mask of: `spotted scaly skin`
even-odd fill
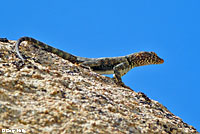
[[[124,75],[133,68],[136,67],[147,65],[156,64],[160,64],[164,63],[164,60],[159,57],[155,52],[142,52],[134,53],[129,55],[117,57],[113,57],[95,58],[87,58],[76,56],[50,46],[37,40],[30,37],[21,37],[21,38],[17,40],[15,47],[16,52],[20,59],[24,62],[25,62],[25,60],[22,56],[19,51],[19,47],[22,41],[29,41],[29,44],[33,44],[41,47],[45,50],[49,52],[53,53],[63,58],[64,59],[68,60],[73,63],[78,63],[79,65],[88,67],[95,72],[101,74],[113,74],[114,79],[116,83],[117,84],[122,86],[127,87],[122,81],[121,77]]]

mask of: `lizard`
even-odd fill
[[[19,51],[19,47],[21,43],[21,42],[26,41],[34,45],[42,47],[45,51],[53,53],[64,59],[69,61],[73,63],[76,63],[81,66],[90,68],[91,70],[99,74],[113,74],[113,78],[116,84],[120,85],[124,87],[127,87],[122,81],[121,77],[127,73],[127,72],[136,67],[147,65],[156,64],[160,64],[164,63],[164,60],[158,56],[155,52],[148,52],[144,51],[123,56],[115,57],[92,58],[88,58],[76,56],[53,47],[46,44],[33,38],[29,37],[22,37],[17,40],[17,41],[15,45],[15,50],[18,56],[23,62],[24,64],[25,60],[22,56]]]

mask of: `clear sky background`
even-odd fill
[[[23,36],[30,36],[57,48],[79,56],[96,58],[99,57],[106,57],[121,56],[141,51],[154,51],[165,60],[165,64],[140,67],[134,69],[127,73],[123,78],[124,83],[132,88],[136,92],[143,92],[150,98],[158,101],[169,109],[173,113],[183,119],[183,121],[193,126],[200,132],[200,68],[200,0],[142,0],[99,0],[33,0],[3,0],[0,4],[0,37],[6,37],[11,40],[15,40]]]

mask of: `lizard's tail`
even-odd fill
[[[39,46],[46,50],[47,51],[55,54],[63,58],[64,59],[71,61],[73,63],[79,62],[77,61],[77,57],[73,55],[63,51],[50,46],[44,43],[30,37],[21,37],[21,38],[17,40],[15,47],[16,52],[20,59],[24,62],[25,60],[22,56],[19,51],[19,45],[22,43],[20,42],[27,41],[34,44],[35,45]]]

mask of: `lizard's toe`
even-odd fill
[[[116,83],[116,84],[125,88],[126,88],[133,90],[128,86],[127,86],[121,81],[119,82]]]

